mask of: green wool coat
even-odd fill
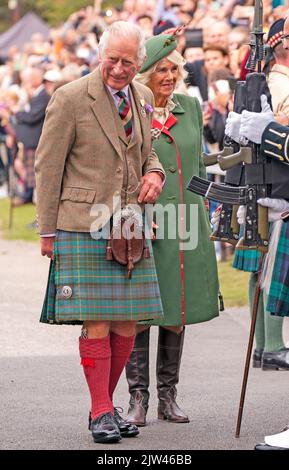
[[[168,239],[168,224],[164,228],[164,239],[157,239],[152,243],[164,312],[164,320],[154,320],[149,324],[160,325],[182,325],[204,322],[218,316],[218,280],[216,259],[214,245],[209,239],[211,231],[208,212],[205,207],[203,198],[186,190],[186,186],[191,177],[195,175],[206,178],[206,172],[202,159],[202,114],[198,100],[184,95],[175,94],[173,100],[177,105],[172,112],[173,117],[165,123],[168,127],[175,117],[177,121],[168,130],[172,138],[162,132],[159,138],[152,143],[166,172],[166,183],[157,203],[163,205],[172,204],[177,208],[183,201],[185,210],[186,229],[189,233],[189,227],[196,227],[196,220],[195,216],[190,221],[190,205],[198,205],[198,240],[196,248],[187,250],[181,250],[179,234],[175,239]],[[156,121],[153,121],[153,127],[156,127]],[[179,218],[183,217],[179,210]]]

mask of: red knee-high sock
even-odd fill
[[[111,354],[111,367],[109,383],[109,395],[112,401],[113,394],[125,365],[131,354],[134,345],[135,335],[127,337],[125,336],[121,336],[115,333],[111,332],[110,336]]]
[[[110,335],[104,338],[93,339],[79,338],[79,348],[81,360],[91,397],[91,416],[93,420],[100,415],[107,412],[113,412],[113,406],[109,394],[109,386],[111,363],[111,358]]]

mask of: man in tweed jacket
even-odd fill
[[[79,344],[80,355],[91,397],[90,428],[95,442],[117,442],[123,437],[138,435],[138,429],[124,420],[115,409],[112,396],[122,371],[133,347],[136,322],[143,319],[162,316],[160,299],[153,259],[144,259],[139,262],[130,281],[126,277],[126,269],[114,262],[105,260],[105,246],[103,241],[90,236],[92,222],[94,232],[109,222],[113,213],[113,197],[120,197],[122,207],[132,204],[154,203],[161,191],[164,178],[164,171],[151,145],[151,115],[153,96],[149,89],[131,81],[139,70],[145,57],[144,40],[140,28],[125,22],[116,22],[103,35],[99,44],[100,66],[92,73],[57,90],[50,101],[36,157],[37,209],[42,255],[53,259],[49,282],[48,293],[54,292],[54,313],[43,310],[41,321],[60,324],[85,324]],[[100,204],[107,207],[101,221],[91,218],[91,207]],[[127,109],[126,123],[123,120],[123,108]]]

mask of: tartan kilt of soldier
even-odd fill
[[[41,315],[40,322],[54,324],[81,324],[85,321],[129,321],[150,320],[164,317],[154,260],[152,252],[151,241],[147,240],[151,256],[150,258],[144,258],[135,265],[131,279],[127,279],[127,268],[114,261],[105,260],[107,240],[103,239],[95,239],[91,237],[90,233],[78,232],[58,231],[54,245],[54,260],[51,261],[47,288],[43,307]]]
[[[275,315],[284,317],[289,315],[289,223],[284,222],[282,226],[275,259],[268,299],[266,309],[268,311]]]
[[[241,250],[237,248],[235,250],[234,259],[232,265],[236,269],[248,272],[257,272],[259,268],[260,261],[261,255],[257,250]],[[240,237],[242,237],[244,232],[243,226],[241,224],[240,229]]]
[[[257,272],[259,268],[260,261],[261,255],[259,254],[261,253],[256,250],[242,250],[236,249],[232,266],[237,269],[240,270],[248,272]]]

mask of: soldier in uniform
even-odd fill
[[[289,364],[286,360],[286,353],[289,351],[285,347],[282,331],[283,323],[283,318],[269,315],[266,311],[267,300],[267,294],[266,289],[262,289],[262,294],[259,300],[255,332],[256,347],[253,354],[253,367],[259,367],[263,370],[280,370],[280,350],[285,360],[282,364],[282,369],[289,370]],[[285,19],[279,19],[271,25],[268,35],[267,43],[270,48],[270,56],[274,58],[275,62],[269,75],[268,80],[268,84],[272,99],[272,105],[275,119],[282,123],[287,123],[289,118],[289,51],[283,48],[282,43],[282,36]],[[246,271],[251,272],[249,283],[249,300],[251,312],[253,308],[254,297],[258,276],[258,272],[260,260],[260,253],[255,250],[240,250],[236,249],[233,265],[234,268]],[[274,235],[276,236],[280,229],[279,224],[275,224]]]
[[[139,432],[136,426],[128,423],[122,418],[114,406],[113,394],[122,371],[133,349],[136,321],[162,317],[162,307],[153,256],[142,258],[136,266],[130,280],[127,275],[127,268],[105,257],[107,241],[97,235],[99,229],[110,222],[114,211],[113,198],[117,196],[123,209],[132,204],[154,203],[161,191],[165,173],[152,147],[151,134],[151,114],[148,110],[153,106],[153,95],[149,89],[138,83],[132,83],[133,78],[140,69],[145,57],[144,39],[140,27],[124,22],[115,22],[103,35],[99,43],[100,65],[93,73],[60,88],[55,92],[49,104],[42,134],[37,151],[36,171],[37,187],[37,208],[42,255],[53,258],[50,273],[46,299],[40,321],[53,324],[84,324],[83,334],[79,340],[79,351],[91,398],[90,427],[94,441],[100,443],[117,442],[123,437],[136,436]],[[90,217],[93,206],[96,212],[103,211],[102,220]]]
[[[268,298],[266,309],[268,312],[281,317],[289,316],[289,225],[287,222],[289,218],[289,182],[288,173],[284,171],[289,163],[289,127],[280,124],[274,120],[274,115],[269,106],[266,97],[262,95],[262,113],[255,113],[244,111],[241,116],[234,113],[228,116],[225,133],[237,141],[243,136],[252,142],[260,145],[260,150],[264,156],[270,161],[279,161],[279,181],[276,180],[274,187],[278,190],[283,189],[284,199],[276,199],[266,198],[258,202],[269,208],[269,218],[274,218],[274,220],[283,219],[280,235],[273,264],[273,269],[270,278]],[[287,427],[279,433],[265,437],[265,442],[256,446],[257,450],[289,450],[289,427]],[[286,19],[282,36],[283,47],[289,50],[289,19]],[[288,351],[285,356],[281,353],[279,359],[279,363],[289,362]],[[282,172],[284,176],[282,179]]]

